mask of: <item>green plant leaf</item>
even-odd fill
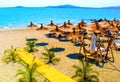
[[[80,67],[75,65],[72,67],[76,69],[76,72],[75,73],[72,77],[72,78],[79,77],[78,82],[98,82],[99,78],[98,80],[98,74],[100,74],[96,71],[92,69],[92,65],[85,59],[79,59],[82,64],[82,67]]]
[[[20,70],[18,70],[16,76],[21,75],[25,75],[26,73],[26,71]]]
[[[49,62],[46,63],[55,63],[61,60],[59,58],[55,58],[55,56],[54,52],[50,51],[46,46],[45,49],[46,52],[44,52],[41,54],[45,56],[45,58],[43,58]]]
[[[55,63],[60,61],[60,58],[53,58],[52,61],[53,62]]]

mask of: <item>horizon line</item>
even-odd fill
[[[84,6],[79,6],[68,4],[64,4],[60,5],[54,5],[42,6],[22,6],[20,5],[16,6],[12,6],[0,7],[1,8],[12,8],[23,7],[34,8],[38,8],[42,7],[40,8],[47,7],[54,7],[59,6],[57,7],[62,6],[69,6],[67,5],[75,7],[78,8],[76,7],[81,8],[79,7],[86,8],[100,8],[113,7],[120,7],[120,5],[118,6],[109,6],[97,7],[92,7],[88,6],[90,7]]]

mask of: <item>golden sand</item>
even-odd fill
[[[15,47],[25,47],[26,39],[27,38],[37,38],[38,40],[37,42],[39,43],[44,42],[49,44],[45,47],[49,47],[47,48],[57,47],[64,48],[65,50],[61,52],[57,52],[54,54],[62,60],[55,65],[50,65],[52,66],[61,72],[70,77],[73,75],[74,75],[75,71],[72,66],[75,65],[80,65],[78,59],[71,59],[66,56],[69,54],[74,53],[78,53],[79,51],[79,47],[77,47],[73,46],[73,43],[69,42],[60,42],[56,39],[50,38],[48,38],[44,35],[49,32],[47,31],[38,31],[31,29],[18,29],[14,30],[6,30],[0,31],[0,81],[3,82],[18,82],[19,77],[15,77],[16,73],[18,69],[23,69],[23,68],[20,64],[14,63],[16,64],[11,63],[9,64],[5,64],[5,63],[1,61],[1,56],[2,58],[5,49],[9,49],[11,46],[12,44]],[[99,72],[99,78],[100,82],[120,82],[120,51],[116,51],[113,49],[114,56],[114,60],[115,60],[112,64],[112,62],[105,63],[103,68],[102,66],[102,68],[95,65],[92,66],[94,67],[91,67]],[[42,52],[44,52],[44,48],[43,46],[39,46],[38,49],[39,51],[34,53],[35,56],[40,58],[44,56],[41,55]],[[36,77],[40,80],[37,82],[43,82],[43,78],[41,75],[39,79],[39,77]]]

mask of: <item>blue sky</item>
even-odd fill
[[[120,0],[0,0],[0,7],[10,7],[19,6],[34,7],[49,6],[61,5],[65,4],[69,4],[77,6],[86,7],[100,7],[115,6],[120,6]]]

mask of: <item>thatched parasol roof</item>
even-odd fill
[[[48,30],[48,28],[43,26],[43,24],[41,24],[40,28],[35,29],[38,30]]]
[[[32,22],[29,23],[31,24],[26,27],[37,27],[37,25],[36,25]]]
[[[82,19],[81,22],[77,23],[79,24],[83,27],[86,26],[86,22],[85,24],[84,19]]]
[[[69,25],[73,25],[70,21],[69,19],[67,23]]]
[[[84,35],[79,33],[81,32],[77,32],[76,33],[75,28],[73,28],[73,32],[68,32],[64,34],[67,35],[69,37],[80,37]]]
[[[57,25],[55,29],[50,31],[51,32],[63,33],[62,29],[61,31]]]
[[[78,31],[82,30],[86,30],[87,29],[83,28],[81,24],[79,22],[78,24],[75,28],[75,30],[80,30]]]
[[[70,27],[65,21],[64,23],[61,27],[60,25],[60,28],[70,28]]]
[[[50,24],[46,25],[49,26],[55,26],[57,25],[52,22],[54,21],[51,21]]]
[[[113,31],[118,31],[118,28],[114,26],[111,26],[107,27],[107,28]]]

